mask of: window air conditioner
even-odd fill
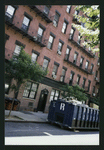
[[[55,75],[55,72],[52,72],[52,75]]]
[[[58,50],[57,53],[61,55],[61,51]]]
[[[34,41],[38,40],[37,39],[37,37],[33,36]]]
[[[98,81],[98,78],[96,76],[95,80]]]
[[[95,93],[93,93],[93,96],[95,96]]]
[[[55,75],[53,75],[53,79],[56,79],[57,76]]]
[[[61,83],[63,81],[63,77],[61,77],[60,79]]]

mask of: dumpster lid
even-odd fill
[[[5,96],[5,100],[12,101],[13,99],[14,98],[6,97]],[[21,102],[17,99],[14,99],[14,101],[19,103]]]

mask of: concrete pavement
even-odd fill
[[[8,121],[17,122],[15,121],[20,122],[33,122],[42,123],[46,123],[47,121],[48,113],[44,113],[39,111],[38,112],[24,111],[11,111],[11,113],[10,118],[5,117],[5,121]],[[5,116],[8,116],[9,112],[9,110],[5,110]]]

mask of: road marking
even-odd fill
[[[43,133],[48,135],[51,136],[53,135],[46,132],[43,132]]]

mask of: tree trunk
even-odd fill
[[[16,98],[17,94],[19,91],[20,85],[21,85],[18,81],[17,83],[17,89],[14,90],[14,95],[11,107],[8,117],[10,117],[11,112],[13,108],[14,100]]]
[[[8,117],[10,117],[11,112],[13,107],[15,97],[16,91],[14,91],[14,95],[11,107],[11,109],[10,109]]]

